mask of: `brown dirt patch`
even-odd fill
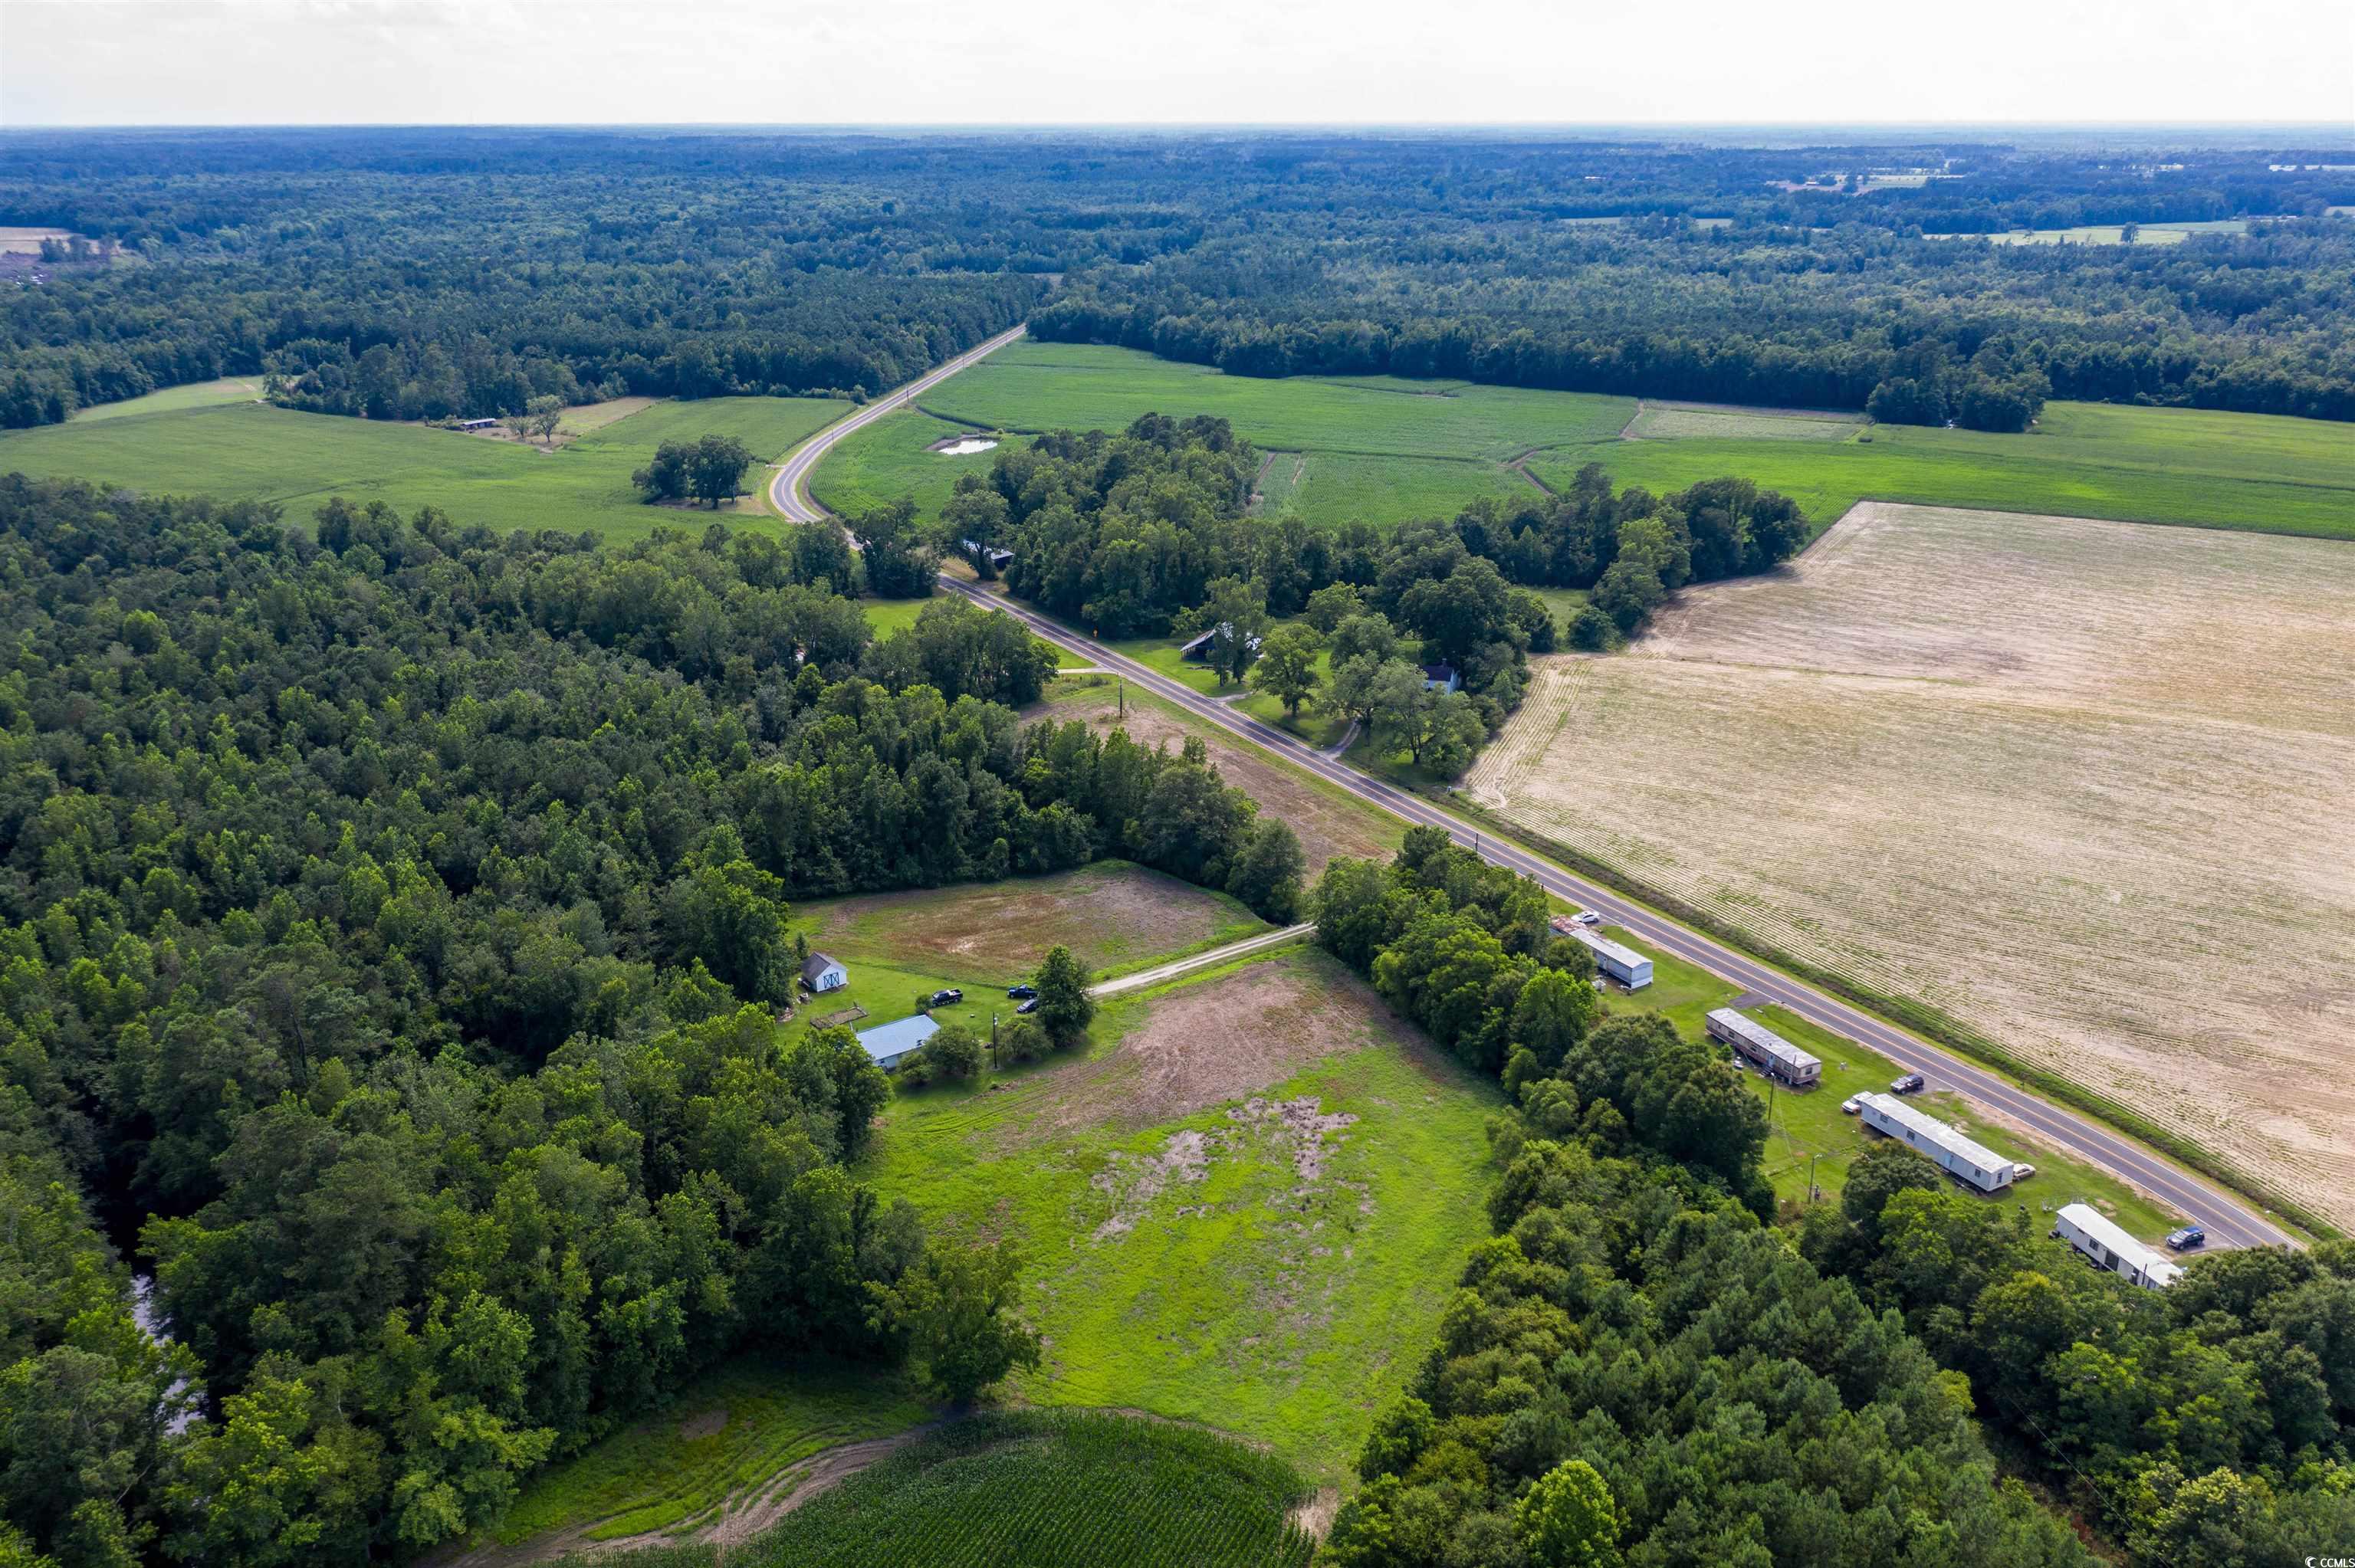
[[[1327,1487],[1320,1489],[1290,1513],[1290,1521],[1304,1532],[1320,1542],[1327,1536],[1337,1515],[1341,1495],[1337,1488]]]
[[[1119,716],[1113,690],[1099,688],[1032,711],[1028,716],[1050,716],[1061,721],[1081,717],[1103,733],[1120,727],[1139,744],[1178,749],[1190,734],[1205,739],[1209,758],[1228,785],[1246,791],[1263,813],[1282,819],[1295,830],[1304,852],[1307,879],[1313,882],[1329,860],[1340,856],[1388,859],[1402,838],[1404,828],[1376,810],[1318,790],[1301,770],[1275,760],[1209,727],[1182,720],[1156,705],[1132,701],[1125,718]]]
[[[1201,890],[1167,875],[1124,863],[1109,863],[1055,876],[990,885],[853,897],[824,906],[821,941],[852,958],[862,952],[932,972],[1016,977],[1030,971],[1052,945],[1067,945],[1086,970],[1094,970],[1198,946],[1241,917]]]

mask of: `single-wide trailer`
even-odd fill
[[[1889,1094],[1868,1093],[1858,1096],[1860,1120],[1869,1128],[1906,1143],[1961,1181],[1982,1192],[1996,1192],[2010,1186],[2019,1174],[2019,1165],[1974,1141],[1945,1122],[1917,1110]]]
[[[2164,1289],[2182,1273],[2181,1267],[2153,1251],[2089,1204],[2073,1202],[2060,1209],[2050,1234],[2064,1241],[2096,1266],[2119,1275],[2130,1283],[2146,1289]]]

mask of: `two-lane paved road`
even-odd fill
[[[1440,828],[1491,862],[1532,877],[1551,894],[1603,914],[1658,950],[1695,964],[1828,1030],[1855,1041],[2093,1163],[2206,1225],[2212,1245],[2298,1245],[2289,1234],[2254,1206],[2081,1114],[2048,1101],[1838,999],[1507,842],[1501,842],[1432,802],[1368,776],[1284,733],[1025,608],[944,573],[940,585],[992,609],[1013,615],[1039,636],[1318,777],[1412,823]],[[815,435],[787,459],[772,489],[779,511],[795,521],[816,521],[826,514],[805,496],[804,478],[834,443],[1022,334],[1018,326]],[[2055,1190],[2046,1201],[2064,1201],[2073,1194]]]
[[[820,430],[790,454],[771,483],[770,495],[775,509],[791,522],[819,522],[828,515],[806,493],[806,477],[832,446],[853,432],[895,410],[911,406],[916,397],[983,357],[1026,334],[1028,325],[1018,325],[934,369],[888,396],[860,408]]]

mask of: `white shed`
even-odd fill
[[[846,986],[848,982],[847,968],[838,960],[828,955],[813,952],[801,969],[801,982],[814,993],[823,993]]]

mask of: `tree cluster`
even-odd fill
[[[0,1490],[1,1543],[71,1568],[161,1559],[232,1563],[336,1563],[421,1551],[496,1518],[526,1472],[629,1421],[712,1360],[751,1343],[888,1361],[911,1354],[950,1397],[1023,1353],[998,1267],[933,1253],[912,1218],[844,1174],[887,1088],[849,1035],[781,1020],[803,952],[786,924],[790,897],[1071,867],[1112,853],[1231,890],[1284,918],[1298,897],[1298,847],[1202,761],[1073,725],[1024,727],[994,696],[1034,695],[1046,666],[1011,620],[944,602],[883,643],[824,585],[849,558],[838,535],[656,536],[621,551],[556,535],[506,536],[331,502],[313,538],[266,507],[155,498],[0,478]],[[123,1254],[152,1268],[160,1347],[135,1322]]]
[[[2355,1245],[2332,1241],[2306,1251],[2243,1248],[2200,1259],[2167,1291],[2137,1290],[2111,1273],[2082,1267],[2023,1206],[1996,1205],[1952,1192],[1927,1160],[1899,1145],[1882,1145],[1853,1166],[1839,1207],[1815,1210],[1802,1232],[1803,1251],[1827,1273],[1850,1281],[1871,1308],[1897,1311],[1940,1362],[1967,1376],[1984,1418],[2035,1458],[2045,1480],[2144,1564],[2213,1566],[2299,1561],[2317,1544],[2355,1539]]]
[[[1684,1038],[1658,1014],[1604,1016],[1582,947],[1548,940],[1541,890],[1415,829],[1393,865],[1336,862],[1314,895],[1321,941],[1465,1061],[1500,1073],[1516,1103],[1491,1126],[1502,1171],[1487,1204],[1496,1236],[1476,1249],[1411,1391],[1380,1414],[1359,1459],[1362,1486],[1336,1519],[1327,1555],[1343,1568],[1517,1568],[1679,1563],[1921,1563],[2083,1564],[2092,1561],[2069,1531],[1997,1471],[1972,1423],[1968,1396],[1893,1317],[1874,1311],[1848,1282],[1825,1277],[1759,1219],[1772,1204],[1760,1171],[1764,1116],[1724,1052]]]
[[[731,436],[707,434],[695,441],[667,440],[661,442],[650,464],[633,472],[632,482],[648,504],[676,502],[689,498],[709,503],[713,509],[741,493],[743,473],[758,461],[741,440]]]

